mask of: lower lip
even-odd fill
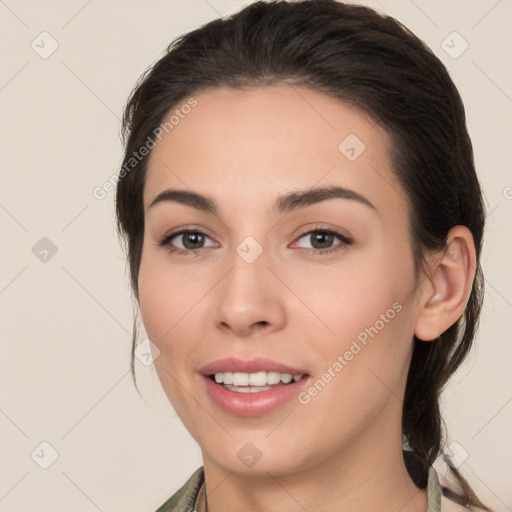
[[[242,393],[231,391],[216,383],[210,377],[202,376],[205,383],[207,394],[213,402],[225,412],[236,415],[246,417],[252,417],[262,415],[278,408],[285,403],[299,394],[309,377],[305,375],[300,381],[282,385],[277,385],[271,389],[265,391],[250,393]]]

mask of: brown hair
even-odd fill
[[[305,0],[292,2],[278,1],[254,2],[232,16],[214,20],[174,40],[160,59],[142,75],[126,104],[123,121],[125,153],[116,193],[116,211],[119,235],[126,241],[132,288],[138,302],[138,275],[142,251],[144,228],[143,190],[148,156],[131,163],[133,156],[154,134],[168,112],[194,93],[209,87],[222,86],[237,88],[278,84],[302,85],[353,105],[374,118],[389,133],[392,143],[392,162],[398,179],[406,193],[410,211],[411,238],[417,271],[424,265],[423,253],[426,249],[445,250],[448,231],[455,225],[466,225],[473,235],[478,261],[476,275],[464,315],[434,342],[424,342],[416,338],[404,398],[402,423],[404,435],[413,451],[431,464],[440,454],[444,441],[439,399],[444,386],[466,357],[474,339],[483,298],[483,277],[479,262],[482,244],[485,216],[482,196],[474,165],[472,145],[468,134],[462,100],[445,67],[426,45],[398,21],[366,7],[346,4],[332,0]],[[454,466],[446,459],[460,484],[461,492],[450,496],[465,506],[486,509]],[[137,331],[134,319],[131,366],[135,384],[134,359]]]

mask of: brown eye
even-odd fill
[[[159,243],[160,246],[166,246],[169,251],[173,252],[181,253],[200,252],[197,250],[207,247],[216,245],[206,234],[199,231],[193,230],[184,230],[182,231],[165,236]]]
[[[331,230],[320,229],[316,229],[303,234],[298,240],[299,247],[318,253],[326,253],[343,248],[352,243],[351,240],[341,234]],[[305,243],[300,243],[301,240],[305,240]]]
[[[204,235],[198,232],[187,232],[177,236],[177,237],[181,236],[182,243],[185,249],[195,249],[204,246],[205,239]]]
[[[331,247],[335,237],[333,234],[324,232],[314,232],[309,235],[310,237],[311,245],[316,249],[322,249]]]

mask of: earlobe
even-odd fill
[[[472,234],[465,226],[456,226],[448,233],[446,250],[433,258],[433,272],[424,284],[423,303],[418,304],[420,308],[415,325],[415,337],[425,341],[431,341],[436,339],[459,319],[463,313],[470,296],[476,268],[476,256]]]

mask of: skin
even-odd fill
[[[401,412],[414,335],[432,341],[459,318],[468,298],[474,273],[474,249],[470,231],[458,225],[449,234],[450,254],[427,255],[430,277],[416,280],[405,195],[394,176],[389,157],[389,135],[379,125],[359,111],[313,90],[283,85],[237,91],[225,88],[207,89],[195,95],[198,105],[165,136],[150,154],[144,193],[145,219],[143,254],[139,273],[139,309],[148,336],[161,352],[155,361],[157,374],[170,401],[186,427],[202,449],[209,512],[264,511],[388,510],[400,512],[427,510],[427,493],[413,485],[402,459]],[[339,373],[305,405],[294,398],[275,411],[247,419],[223,412],[206,396],[199,368],[221,357],[236,356],[245,360],[260,355],[292,366],[307,368],[312,383],[319,379],[364,329],[374,325],[397,302],[402,308]],[[314,187],[338,185],[361,194],[374,205],[375,210],[355,200],[333,198],[285,214],[272,211],[273,202],[281,195]],[[208,196],[219,207],[216,215],[171,200],[148,207],[163,189],[190,190]],[[158,243],[167,233],[193,228],[207,235],[192,255],[168,251],[172,243],[178,249],[191,240],[178,235],[166,247]],[[367,147],[353,162],[337,148],[349,134],[355,134]],[[315,229],[331,229],[353,239],[349,246],[334,236],[330,246],[316,245],[309,233]],[[264,251],[253,263],[248,263],[235,250],[247,236],[253,237]],[[254,443],[262,458],[251,467],[246,467],[236,454],[248,442]],[[323,254],[310,252],[314,246],[339,249]]]

